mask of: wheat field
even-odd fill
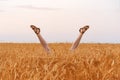
[[[0,80],[120,80],[120,44],[80,44],[78,48],[75,51],[71,52],[70,53],[69,49],[71,45],[70,43],[55,43],[49,44],[49,45],[51,49],[51,54],[47,54],[40,44],[36,43],[0,43]]]

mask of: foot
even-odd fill
[[[88,25],[85,26],[79,29],[79,32],[83,34],[86,32],[89,27]]]
[[[30,26],[37,35],[40,33],[40,28],[35,27],[37,26],[32,25]]]

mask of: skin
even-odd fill
[[[70,49],[70,50],[74,51],[78,46],[83,35],[87,30],[89,27],[88,25],[84,26],[83,28],[80,28],[79,32],[81,33],[79,35],[73,44],[72,45]]]
[[[50,47],[49,49],[48,45],[44,39],[41,35],[42,34],[38,34],[37,36],[42,45],[47,53],[50,53]]]
[[[80,34],[73,44],[72,45],[70,49],[71,50],[73,51],[74,50],[77,48],[83,35],[84,34]]]
[[[50,48],[49,48],[47,43],[44,39],[40,33],[40,29],[33,25],[31,25],[31,27],[36,34],[41,44],[44,48],[47,53],[50,53]],[[79,35],[73,44],[72,45],[70,49],[72,51],[74,51],[78,46],[83,35],[87,30],[89,27],[88,25],[84,26],[83,28],[80,28],[79,32],[81,33]]]
[[[36,26],[32,25],[31,26],[31,27],[36,34],[41,44],[44,48],[47,53],[50,53],[50,48],[49,48],[47,43],[44,39],[40,33],[40,30],[34,29],[32,28],[38,28]]]

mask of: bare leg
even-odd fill
[[[49,52],[50,54],[50,49],[47,44],[43,37],[42,37],[40,33],[40,29],[33,25],[31,25],[32,30],[33,29],[37,36],[42,45],[48,54]]]
[[[83,35],[85,32],[89,27],[88,25],[84,26],[82,29],[81,27],[79,31],[80,33],[78,37],[72,45],[70,49],[71,50],[73,51],[74,50],[77,48]]]

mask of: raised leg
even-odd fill
[[[40,42],[44,48],[47,53],[50,53],[50,47],[49,49],[48,45],[44,39],[41,35],[40,33],[40,29],[33,25],[30,26],[36,34]]]
[[[73,51],[74,50],[77,48],[83,35],[89,27],[87,24],[85,27],[84,25],[84,27],[79,29],[79,31],[80,33],[78,37],[72,45],[70,49],[71,50]]]

